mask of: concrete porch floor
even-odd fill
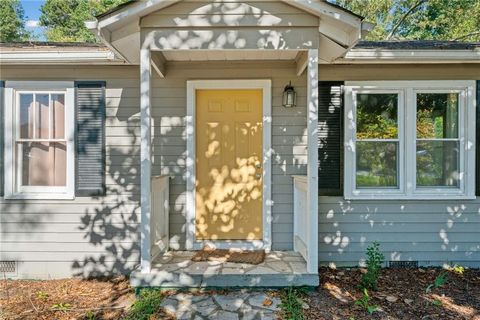
[[[318,286],[319,282],[318,274],[307,273],[306,262],[300,254],[290,251],[273,251],[267,254],[264,262],[258,265],[214,261],[202,262],[193,262],[191,259],[196,252],[190,251],[170,251],[154,259],[150,273],[142,273],[137,269],[130,274],[130,282],[132,286],[137,287],[189,288],[212,287],[277,287],[300,286]]]

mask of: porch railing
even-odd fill
[[[150,251],[151,261],[161,252],[167,251],[169,247],[169,176],[165,175],[151,177],[151,192],[152,214],[150,220]]]
[[[313,255],[313,250],[317,250],[317,246],[310,243],[311,238],[309,233],[311,229],[310,227],[311,221],[311,215],[308,210],[308,180],[307,176],[293,176],[294,186],[294,212],[293,216],[294,226],[293,245],[295,251],[301,254],[307,263],[307,269],[309,269],[311,258],[315,259],[316,255]],[[317,270],[307,270],[311,273],[317,272]]]

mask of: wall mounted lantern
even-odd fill
[[[294,87],[291,85],[291,81],[285,88],[283,94],[283,107],[288,108],[292,108],[296,106],[296,93]]]

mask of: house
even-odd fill
[[[192,1],[154,0],[131,1],[86,23],[88,28],[98,36],[102,44],[43,43],[1,44],[0,59],[1,98],[0,271],[11,278],[54,278],[129,273],[134,286],[277,286],[318,284],[318,266],[359,266],[367,246],[378,240],[390,266],[440,266],[448,263],[480,268],[480,181],[477,115],[480,87],[480,44],[444,41],[391,41],[369,42],[361,40],[373,27],[358,15],[323,1]],[[266,249],[266,261],[258,267],[213,263],[193,264],[190,255],[206,245],[222,248]]]

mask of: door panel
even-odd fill
[[[263,232],[262,194],[263,186],[262,149],[263,127],[262,90],[196,90],[196,240],[261,240]]]

